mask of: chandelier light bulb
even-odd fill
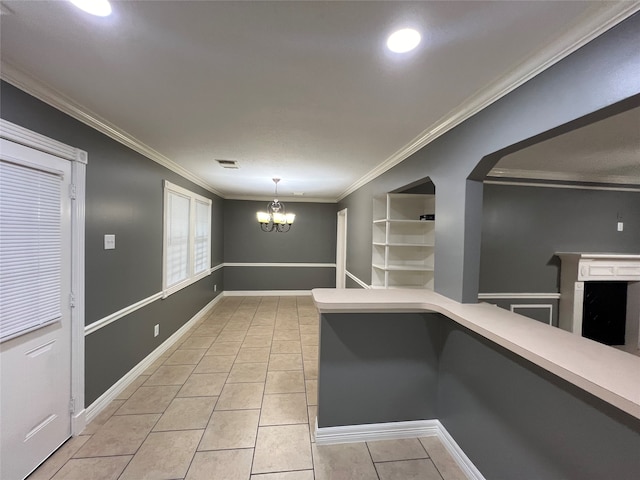
[[[256,212],[256,216],[262,231],[283,233],[289,231],[295,219],[295,214],[291,213],[287,213],[284,204],[277,199],[278,194],[277,189],[279,178],[273,178],[275,185],[275,198],[267,206],[267,212]]]

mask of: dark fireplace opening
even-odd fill
[[[607,282],[589,281],[584,283],[584,295],[583,312],[582,335],[585,337],[607,345],[625,345],[625,334],[627,299],[627,282],[605,281]]]

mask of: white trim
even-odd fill
[[[225,290],[223,293],[224,296],[234,297],[235,296],[311,296],[311,290],[267,290],[259,291],[261,290],[247,291],[231,291]]]
[[[414,421],[393,422],[372,424],[365,424],[318,428],[316,422],[316,429],[315,436],[317,445],[328,445],[385,440],[391,440],[432,436],[437,436],[438,424],[438,420],[420,420]]]
[[[211,266],[198,273],[194,272],[195,268],[195,249],[196,215],[197,201],[207,205],[209,210],[208,221],[208,229],[209,235],[207,239],[207,245],[206,250],[209,254],[208,263],[211,264],[211,222],[212,200],[166,180],[163,181],[163,244],[162,263],[163,299],[181,290],[210,275],[211,271]],[[167,247],[168,236],[167,227],[169,223],[169,195],[171,193],[179,195],[189,200],[189,224],[187,270],[188,277],[177,283],[171,285],[167,285]]]
[[[640,185],[640,176],[627,176],[611,175],[591,174],[576,172],[561,172],[498,168],[493,168],[487,175],[487,177],[498,178],[510,178],[527,179],[549,181],[594,183],[632,185]]]
[[[87,163],[87,154],[85,151],[69,146],[58,141],[32,131],[3,119],[0,119],[0,136],[12,142],[68,160],[85,164]]]
[[[322,203],[337,204],[337,198],[319,197],[289,196],[281,196],[279,193],[278,198],[281,202],[292,203]],[[228,200],[256,201],[265,202],[270,202],[274,200],[273,196],[237,195],[230,194],[223,197]]]
[[[162,297],[163,299],[203,279],[211,274],[211,269],[207,269],[200,273],[172,286],[165,289],[162,293]]]
[[[336,248],[336,271],[335,288],[346,288],[346,270],[347,248],[348,222],[348,209],[345,208],[337,212],[337,225]]]
[[[292,267],[315,268],[335,268],[337,264],[333,263],[226,263],[226,262],[222,265],[225,267],[287,267],[285,268]]]
[[[223,295],[218,295],[197,313],[179,329],[128,372],[113,385],[89,406],[86,409],[86,420],[88,424],[93,419],[113,400],[123,391],[142,373],[152,364],[197,323],[202,318],[206,315],[209,311],[220,299]]]
[[[483,184],[498,185],[503,185],[527,187],[555,188],[564,189],[594,190],[607,191],[640,192],[640,188],[626,187],[613,187],[589,185],[563,184],[535,182],[519,182],[495,180],[484,180]]]
[[[0,78],[5,81],[87,125],[137,152],[211,192],[223,198],[222,194],[200,177],[195,175],[186,169],[140,141],[131,135],[94,113],[84,106],[76,102],[50,86],[45,84],[20,70],[6,61],[2,61],[0,71]]]
[[[573,28],[568,28],[563,36],[534,55],[530,56],[505,75],[487,87],[477,92],[453,110],[437,121],[408,144],[350,186],[337,197],[339,201],[398,164],[428,144],[533,78],[616,25],[640,10],[640,1],[618,2],[610,4],[601,4],[595,7],[592,14],[583,16],[584,20]]]
[[[438,435],[439,439],[457,464],[463,471],[468,479],[473,480],[485,480],[485,478],[482,474],[468,457],[442,424],[437,420],[435,421],[439,424]]]
[[[424,420],[400,422],[393,422],[374,424],[366,424],[318,428],[316,417],[315,428],[316,445],[328,445],[385,440],[401,439],[425,437],[437,437],[441,442],[456,463],[470,480],[484,480],[483,476],[447,431],[439,420]]]
[[[163,292],[159,292],[128,306],[84,327],[84,336],[88,335],[105,326],[118,320],[123,317],[128,315],[139,309],[144,307],[157,300],[163,298]]]
[[[223,268],[225,266],[224,263],[221,263],[213,267],[209,270],[209,273],[212,273]]]
[[[549,312],[548,324],[553,325],[552,321],[553,321],[553,304],[510,304],[510,311],[514,313],[519,313],[514,310],[521,308],[533,309],[540,308],[548,308]],[[520,315],[527,316],[522,314]]]
[[[82,152],[83,155],[77,155],[78,160],[71,162],[71,179],[75,189],[75,198],[71,200],[72,248],[72,274],[71,287],[74,300],[74,307],[71,313],[72,322],[71,383],[72,402],[73,412],[71,418],[71,433],[75,436],[80,434],[86,425],[85,412],[85,348],[84,339],[85,317],[85,218],[86,174],[87,156],[86,152]]]
[[[569,28],[563,36],[536,54],[531,56],[497,81],[473,95],[455,109],[433,124],[407,145],[353,184],[334,200],[329,200],[330,203],[339,202],[348,195],[401,162],[426,145],[496,101],[608,30],[640,10],[640,1],[612,2],[602,3],[593,8],[593,14],[583,16],[584,20],[573,28]],[[0,67],[0,78],[27,93],[63,112],[176,173],[222,198],[239,198],[225,196],[204,180],[158,152],[60,92],[29,75],[4,60]]]
[[[354,275],[347,270],[345,270],[346,275],[360,286],[365,289],[371,289],[372,287],[364,282]]]
[[[84,406],[85,374],[84,364],[85,360],[84,337],[85,311],[85,223],[86,167],[88,160],[87,152],[60,142],[0,118],[0,137],[18,144],[62,158],[71,162],[71,182],[75,187],[75,197],[71,201],[71,291],[73,298],[73,307],[71,311],[71,391],[70,399],[73,412],[70,419],[72,436],[78,435],[85,425],[85,410]]]
[[[534,299],[538,300],[559,299],[561,294],[559,293],[478,293],[478,299]]]

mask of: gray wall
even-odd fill
[[[441,319],[439,315],[370,313],[366,314],[336,314],[321,314],[321,342],[319,355],[322,360],[318,380],[318,427],[324,427],[430,419],[436,419],[436,401],[439,337]]]
[[[438,418],[466,454],[487,479],[555,480],[564,479],[597,480],[606,479],[629,480],[637,478],[640,466],[640,420],[628,415],[508,351],[448,320],[442,323],[442,348],[439,360],[438,395]]]
[[[483,187],[481,181],[497,160],[492,154],[517,144],[521,149],[529,139],[553,135],[565,130],[566,125],[594,112],[604,115],[611,114],[602,110],[640,94],[640,15],[636,14],[442,136],[384,174],[365,185],[339,203],[339,209],[349,208],[347,270],[369,284],[371,277],[371,242],[372,196],[394,191],[425,177],[430,177],[436,188],[435,290],[458,301],[476,302],[479,289],[480,255]],[[597,114],[589,117],[590,122],[601,117]]]
[[[640,192],[631,192],[550,188],[491,184],[484,187],[484,197],[480,277],[480,292],[559,292],[560,261],[555,252],[589,252],[640,253]],[[617,232],[616,227],[618,215],[624,219],[624,232]]]
[[[320,361],[318,383],[318,426],[324,427],[386,422],[438,419],[486,479],[508,480],[603,479],[631,480],[637,478],[640,467],[640,421],[461,326],[443,315],[410,313],[346,314],[321,315]]]
[[[336,253],[337,203],[284,202],[288,212],[296,213],[295,222],[290,231],[285,233],[265,232],[261,231],[256,219],[256,212],[265,210],[267,202],[236,200],[224,200],[224,257],[226,263],[335,263]],[[225,289],[230,291],[267,290],[308,290],[314,288],[335,286],[335,268],[318,267],[224,267]]]
[[[85,361],[86,371],[85,400],[87,407],[168,338],[204,306],[214,298],[212,283],[222,284],[222,271],[218,270],[208,277],[162,300],[156,301],[108,325],[85,337]],[[160,324],[160,334],[154,338],[152,333],[155,324]]]
[[[85,321],[87,325],[152,295],[162,291],[162,218],[163,200],[162,179],[167,180],[212,199],[212,266],[223,262],[222,199],[76,120],[4,82],[0,86],[1,115],[3,119],[88,152],[86,207]],[[215,273],[165,300],[157,302],[87,336],[85,348],[86,369],[85,390],[88,405],[182,325],[196,312],[214,298],[213,285],[217,281],[219,291],[223,288],[221,273]],[[116,234],[116,250],[103,250],[103,235]],[[160,325],[161,335],[154,339],[152,322]]]

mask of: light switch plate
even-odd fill
[[[622,232],[624,227],[624,226],[623,222],[618,222],[617,225],[617,230],[618,232]]]
[[[115,234],[105,234],[104,237],[104,249],[106,250],[115,249]]]

